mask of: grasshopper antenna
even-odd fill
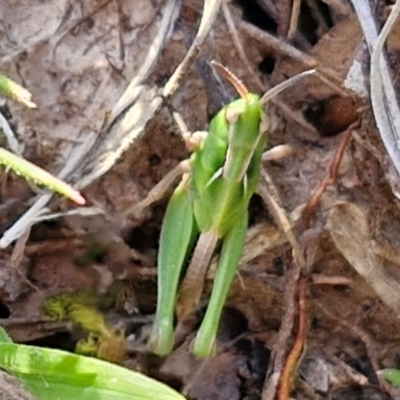
[[[310,69],[312,70],[307,70],[288,79],[275,86],[269,90],[264,94],[260,100],[260,102],[262,105],[266,103],[274,97],[283,91],[292,86],[300,80],[307,76],[314,74],[317,71],[314,69]]]
[[[212,59],[211,64],[216,70],[217,70],[220,75],[224,77],[227,81],[229,81],[242,98],[246,100],[247,99],[249,95],[249,91],[248,90],[243,83],[237,76],[233,74],[234,73],[218,62]]]

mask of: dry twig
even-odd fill
[[[316,207],[319,202],[321,197],[326,190],[328,186],[333,185],[337,180],[337,176],[339,167],[345,150],[351,137],[352,131],[359,126],[359,120],[349,126],[345,132],[331,164],[329,174],[321,183],[313,195],[309,200],[303,212],[302,217],[302,226],[303,230],[308,229],[312,215],[314,212]]]

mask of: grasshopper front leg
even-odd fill
[[[181,162],[172,170],[155,186],[154,186],[143,200],[124,211],[123,216],[132,216],[136,218],[140,217],[143,211],[144,210],[164,197],[167,192],[178,179],[180,177],[185,173],[190,172],[190,165],[188,159]]]
[[[160,244],[158,256],[158,285],[157,308],[155,320],[152,333],[150,339],[150,346],[154,352],[159,355],[165,355],[171,352],[174,344],[174,315],[177,290],[183,266],[193,246],[198,230],[194,218],[191,200],[187,188],[187,184],[189,179],[189,175],[185,174],[180,185],[176,189],[168,205],[161,231]]]

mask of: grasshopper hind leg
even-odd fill
[[[204,358],[211,356],[214,350],[216,336],[222,311],[241,256],[244,245],[248,222],[248,212],[246,211],[241,217],[230,231],[224,238],[214,281],[211,297],[203,320],[195,339],[192,351],[196,356]]]

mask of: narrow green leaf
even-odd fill
[[[1,74],[0,75],[0,92],[4,95],[8,97],[21,103],[30,108],[36,108],[36,104],[31,101],[32,94],[29,91],[18,84],[12,80]]]
[[[65,182],[57,178],[45,170],[26,160],[12,153],[5,149],[0,147],[0,164],[4,165],[11,170],[27,179],[31,179],[36,183],[44,186],[49,189],[54,191],[70,199],[80,205],[84,205],[86,201],[82,195],[68,184]]]
[[[58,350],[42,348],[11,343],[0,343],[0,367],[19,378],[27,388],[40,400],[166,400],[185,400],[182,395],[165,385],[141,374],[107,362],[92,358],[77,355]]]

